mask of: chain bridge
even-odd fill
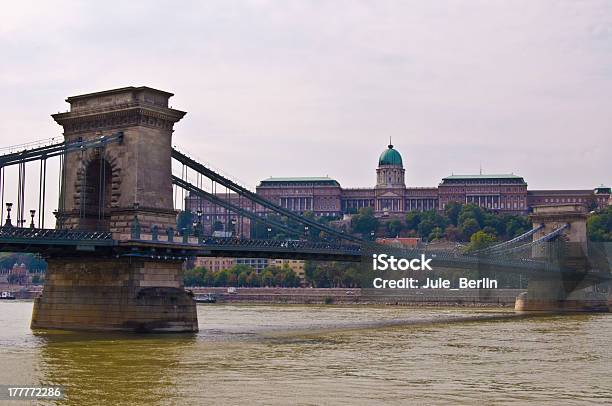
[[[128,87],[67,98],[70,111],[52,115],[56,122],[63,127],[63,139],[54,139],[5,148],[0,158],[0,203],[7,208],[0,216],[0,251],[38,253],[48,261],[48,268],[44,291],[35,301],[32,328],[156,331],[197,331],[197,318],[193,299],[182,287],[182,264],[188,258],[198,256],[291,258],[297,259],[369,262],[372,253],[381,248],[370,242],[291,211],[265,199],[171,145],[174,126],[187,113],[168,107],[170,93],[146,87]],[[539,291],[552,292],[543,304],[532,297],[523,298],[519,309],[556,307],[580,284],[606,282],[610,276],[607,256],[597,263],[589,259],[584,222],[587,215],[581,207],[535,208],[533,229],[509,241],[471,253],[454,250],[394,249],[405,258],[416,258],[424,253],[432,258],[432,265],[442,269],[477,269],[483,271],[526,273],[533,276]],[[199,219],[190,229],[176,230],[177,214],[173,194],[179,189],[212,203],[239,218],[245,218],[295,238],[282,240],[206,235]],[[59,194],[53,227],[46,227],[47,195],[52,183]],[[253,209],[246,209],[216,192],[218,186],[250,202]],[[17,166],[16,196],[4,196],[14,181],[5,170]],[[57,160],[58,173],[48,172],[49,160]],[[563,281],[563,287],[548,287],[550,278]],[[35,167],[35,182],[31,182],[26,170]],[[317,230],[320,237],[314,240],[306,230]],[[201,179],[208,179],[212,186],[206,191]],[[33,195],[37,201],[35,208],[29,208]],[[570,290],[567,280],[575,281]],[[180,174],[172,173],[178,166]]]

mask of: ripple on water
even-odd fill
[[[612,326],[611,315],[589,315],[512,318],[511,313],[478,309],[416,309],[400,307],[286,306],[199,306],[200,332],[194,335],[152,335],[58,332],[31,332],[28,327],[32,303],[0,303],[0,324],[12,328],[0,331],[0,381],[19,383],[53,382],[66,385],[71,404],[271,404],[316,404],[429,403],[465,404],[560,403],[602,404],[612,397],[610,381],[612,358],[609,349]]]

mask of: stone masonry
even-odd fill
[[[175,226],[176,212],[173,207],[171,175],[171,156],[173,125],[187,113],[168,107],[168,100],[173,94],[146,87],[127,87],[118,89],[83,95],[69,97],[70,111],[52,115],[56,122],[64,127],[65,142],[95,139],[121,131],[124,135],[122,144],[112,143],[103,148],[70,153],[65,157],[61,195],[58,212],[59,228],[91,229],[93,221],[99,211],[98,196],[90,196],[93,187],[103,183],[108,194],[102,209],[105,219],[97,228],[101,231],[128,232],[135,214],[139,215],[140,224],[144,232],[148,231],[153,224],[163,229]],[[91,170],[91,165],[102,159],[109,170],[101,180],[99,174]],[[87,202],[93,202],[87,207]]]
[[[173,127],[186,113],[167,106],[171,93],[145,87],[126,87],[102,92],[69,97],[70,111],[52,115],[56,122],[63,126],[65,142],[87,141],[122,133],[122,141],[99,147],[70,152],[64,156],[59,205],[56,228],[111,232],[114,240],[129,240],[136,218],[142,233],[148,233],[156,225],[162,235],[167,228],[176,228],[176,212],[173,207],[171,159]],[[91,330],[119,330],[143,332],[195,332],[198,328],[195,300],[184,290],[182,280],[182,262],[171,259],[149,259],[133,256],[125,257],[92,252],[70,257],[48,258],[48,268],[43,293],[35,301],[31,327],[36,328]]]
[[[36,298],[31,326],[35,328],[69,329],[74,330],[130,330],[140,332],[186,332],[197,331],[197,317],[193,299],[183,290],[181,262],[158,262],[128,259],[69,259],[50,259],[48,263],[47,278],[43,295]]]

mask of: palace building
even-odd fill
[[[278,205],[301,214],[310,212],[317,216],[330,216],[337,217],[347,214],[355,213],[361,208],[371,207],[377,217],[400,217],[411,211],[444,210],[449,202],[470,203],[501,214],[527,214],[534,206],[545,204],[580,203],[592,208],[607,206],[611,200],[610,187],[601,186],[591,190],[529,190],[523,177],[513,174],[497,174],[451,175],[442,179],[437,187],[406,187],[402,155],[390,143],[379,157],[376,172],[376,183],[373,187],[355,188],[342,188],[337,180],[327,177],[273,177],[262,180],[255,190],[257,194]],[[236,229],[236,222],[240,221],[240,235],[245,235],[243,220],[238,220],[234,214],[206,201],[188,195],[185,201],[186,209],[194,212],[201,211],[205,228],[216,229],[213,223],[230,224]],[[234,194],[219,194],[218,196],[248,210],[265,213],[265,209],[249,202]]]

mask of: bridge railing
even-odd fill
[[[65,229],[51,229],[29,228],[25,228],[10,226],[2,226],[0,229],[0,241],[27,240],[54,243],[52,242],[71,241],[75,242],[82,241],[113,241],[112,233],[108,232],[71,230]]]
[[[331,242],[319,242],[299,240],[278,240],[256,239],[249,239],[234,237],[224,237],[202,236],[185,234],[181,236],[175,235],[174,231],[166,230],[163,234],[153,233],[123,234],[118,234],[114,237],[121,242],[169,243],[175,245],[182,245],[190,247],[201,247],[212,246],[217,247],[253,249],[276,249],[289,251],[294,250],[301,250],[340,252],[349,253],[353,255],[359,255],[361,249],[361,245],[342,244]]]

